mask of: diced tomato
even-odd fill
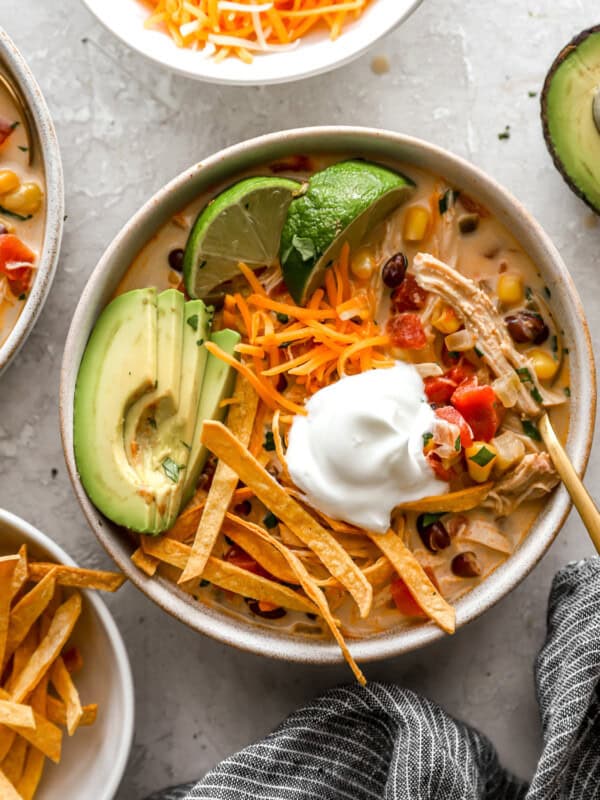
[[[241,548],[233,544],[226,553],[224,557],[224,560],[240,568],[257,575],[264,577],[271,578],[270,574],[260,566],[256,560]]]
[[[461,443],[462,448],[469,447],[473,442],[473,437],[474,433],[465,417],[455,408],[451,405],[435,409],[435,414],[440,418],[455,425],[459,428]],[[455,391],[453,396],[457,393]]]
[[[499,411],[497,407],[497,398],[490,385],[479,386],[476,378],[471,378],[458,386],[451,398],[451,402],[454,407],[466,419],[476,440],[490,441],[494,436],[501,420]]]
[[[411,349],[421,349],[426,346],[427,340],[420,317],[416,314],[412,313],[404,313],[393,315],[387,322],[386,328],[393,345],[397,347]]]
[[[409,311],[415,311],[421,309],[425,304],[427,297],[427,292],[419,287],[415,279],[411,274],[407,274],[402,282],[397,288],[393,290],[391,297],[391,308],[393,312],[398,313]]]
[[[428,453],[426,458],[430,466],[438,479],[444,481],[449,482],[453,476],[453,472],[443,465],[439,457],[434,453]]]
[[[397,577],[391,581],[391,592],[395,605],[402,614],[413,617],[421,617],[426,616],[423,610],[420,606],[414,599],[402,577]]]
[[[10,136],[13,132],[15,127],[15,124],[6,118],[0,117],[0,145],[2,145]]]
[[[438,376],[432,376],[424,379],[424,385],[425,393],[430,403],[444,404],[448,404],[452,395],[456,389],[457,385],[454,381],[446,377]]]
[[[452,367],[445,373],[445,377],[454,382],[457,386],[465,380],[471,377],[475,374],[475,367],[462,356],[460,360],[456,365]]]
[[[16,236],[12,234],[1,234],[0,239],[0,274],[6,275],[12,293],[17,297],[29,290],[33,269],[25,264],[32,264],[35,259],[35,254]],[[11,265],[21,265],[15,268]]]

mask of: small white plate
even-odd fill
[[[347,26],[337,40],[332,42],[325,31],[319,31],[306,36],[295,50],[257,55],[251,65],[231,57],[218,64],[198,52],[177,47],[171,37],[163,32],[144,28],[144,23],[149,15],[148,8],[137,0],[83,0],[91,12],[115,35],[133,49],[154,61],[189,77],[213,83],[254,85],[289,82],[328,71],[357,57],[375,42],[402,22],[420,5],[421,0],[373,0],[361,17]]]
[[[72,737],[64,736],[61,762],[57,765],[47,761],[36,800],[112,800],[120,784],[130,752],[134,728],[134,693],[130,665],[123,641],[116,625],[106,606],[95,592],[85,591],[83,610],[74,632],[73,641],[80,649],[84,659],[84,667],[77,677],[77,685],[84,703],[96,702],[99,706],[98,715],[95,725],[80,728]],[[15,553],[22,544],[26,544],[30,557],[72,565],[76,564],[57,544],[28,523],[7,511],[0,509],[0,555]]]

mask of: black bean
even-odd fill
[[[443,523],[439,519],[428,525],[423,525],[423,520],[428,515],[420,515],[417,520],[417,530],[422,541],[426,548],[432,552],[437,552],[446,548],[451,544],[451,539]]]
[[[475,553],[471,551],[466,551],[455,556],[452,561],[451,566],[452,572],[459,577],[468,578],[480,577],[482,570]]]
[[[388,288],[393,289],[397,287],[401,284],[405,277],[408,265],[408,261],[404,253],[398,252],[386,261],[382,271],[382,278],[384,283]]]
[[[280,619],[286,615],[286,611],[283,607],[278,607],[269,611],[264,611],[260,609],[258,601],[246,598],[246,601],[252,613],[267,619]]]
[[[549,335],[549,330],[542,316],[538,312],[527,310],[522,310],[513,314],[507,315],[504,320],[510,335],[515,342],[521,344],[530,343],[541,344],[547,340]]]
[[[182,272],[183,268],[184,254],[184,250],[180,248],[175,248],[169,252],[168,259],[169,266],[175,271]]]

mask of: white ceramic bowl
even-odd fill
[[[241,172],[297,154],[330,153],[340,157],[362,157],[398,167],[411,164],[439,175],[482,202],[508,227],[537,266],[551,293],[553,311],[562,324],[570,348],[571,422],[566,448],[577,470],[583,472],[589,456],[595,417],[596,390],[594,361],[584,311],[571,278],[555,246],[525,208],[496,182],[472,164],[428,142],[387,131],[337,126],[300,129],[265,135],[225,149],[185,171],[154,195],[132,218],[109,245],[83,291],[66,341],[60,388],[61,433],[67,466],[78,499],[96,536],[130,580],[162,608],[196,630],[237,647],[273,657],[316,663],[334,663],[342,659],[338,646],[329,640],[317,641],[266,628],[249,619],[241,621],[216,608],[208,608],[162,577],[150,578],[135,567],[130,560],[133,544],[120,528],[102,516],[87,497],[78,475],[73,450],[73,403],[75,384],[82,354],[97,317],[108,302],[134,257],[164,223],[198,196],[216,186],[235,180]],[[562,485],[549,497],[529,533],[516,552],[487,579],[456,603],[457,629],[479,616],[513,589],[540,560],[556,536],[570,509],[569,497]],[[430,622],[352,642],[349,648],[358,661],[378,660],[415,649],[443,637],[444,633]]]
[[[39,257],[34,282],[26,303],[14,327],[0,348],[0,373],[6,368],[21,348],[31,331],[43,307],[52,284],[57,266],[63,227],[64,207],[64,195],[61,156],[56,135],[50,114],[37,82],[19,51],[4,30],[0,27],[0,68],[11,76],[24,99],[34,126],[35,144],[44,172],[45,212],[45,226],[43,244]]]
[[[236,58],[229,58],[217,65],[197,52],[177,47],[171,38],[163,32],[144,28],[144,22],[149,15],[148,9],[138,0],[82,0],[104,26],[131,48],[154,61],[188,77],[213,83],[248,85],[283,83],[322,73],[344,64],[357,57],[384,35],[392,30],[409,16],[420,4],[422,0],[374,0],[360,18],[346,27],[336,41],[330,42],[326,31],[316,32],[305,37],[297,48],[289,51],[258,55],[249,66]]]
[[[83,591],[84,601],[82,614],[76,626],[73,639],[81,651],[85,664],[76,681],[83,702],[97,702],[99,706],[98,716],[94,725],[80,728],[73,737],[64,736],[61,763],[56,765],[47,762],[37,800],[112,800],[120,784],[130,752],[134,728],[134,693],[131,671],[125,647],[119,631],[106,606],[95,592]],[[76,564],[66,552],[45,535],[28,523],[7,511],[0,509],[0,555],[15,553],[22,544],[26,544],[30,557],[72,565]]]

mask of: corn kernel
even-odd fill
[[[10,170],[4,169],[0,171],[0,194],[4,194],[18,188],[20,184],[20,178],[16,173]]]
[[[547,351],[539,349],[535,349],[528,352],[527,355],[539,380],[550,380],[555,376],[558,369],[559,364]]]
[[[422,241],[425,237],[428,230],[430,218],[430,213],[428,209],[423,206],[415,205],[407,209],[404,221],[403,230],[403,237],[405,241],[416,242]]]
[[[350,268],[352,275],[360,280],[367,280],[372,276],[375,266],[375,264],[372,252],[366,248],[359,248],[352,256]]]
[[[432,324],[439,332],[446,334],[451,334],[457,332],[460,328],[462,324],[458,318],[453,308],[445,304],[437,314],[432,317]]]
[[[523,282],[521,275],[509,273],[504,273],[499,276],[497,284],[497,291],[498,299],[505,305],[515,305],[522,302],[524,297]]]
[[[41,206],[42,200],[42,192],[38,184],[31,182],[25,182],[13,191],[3,195],[0,199],[0,204],[9,211],[25,215],[34,214],[38,211]]]
[[[475,441],[471,446],[465,449],[465,454],[469,476],[477,483],[483,483],[488,480],[494,465],[497,458],[497,452],[495,447],[489,442]]]

